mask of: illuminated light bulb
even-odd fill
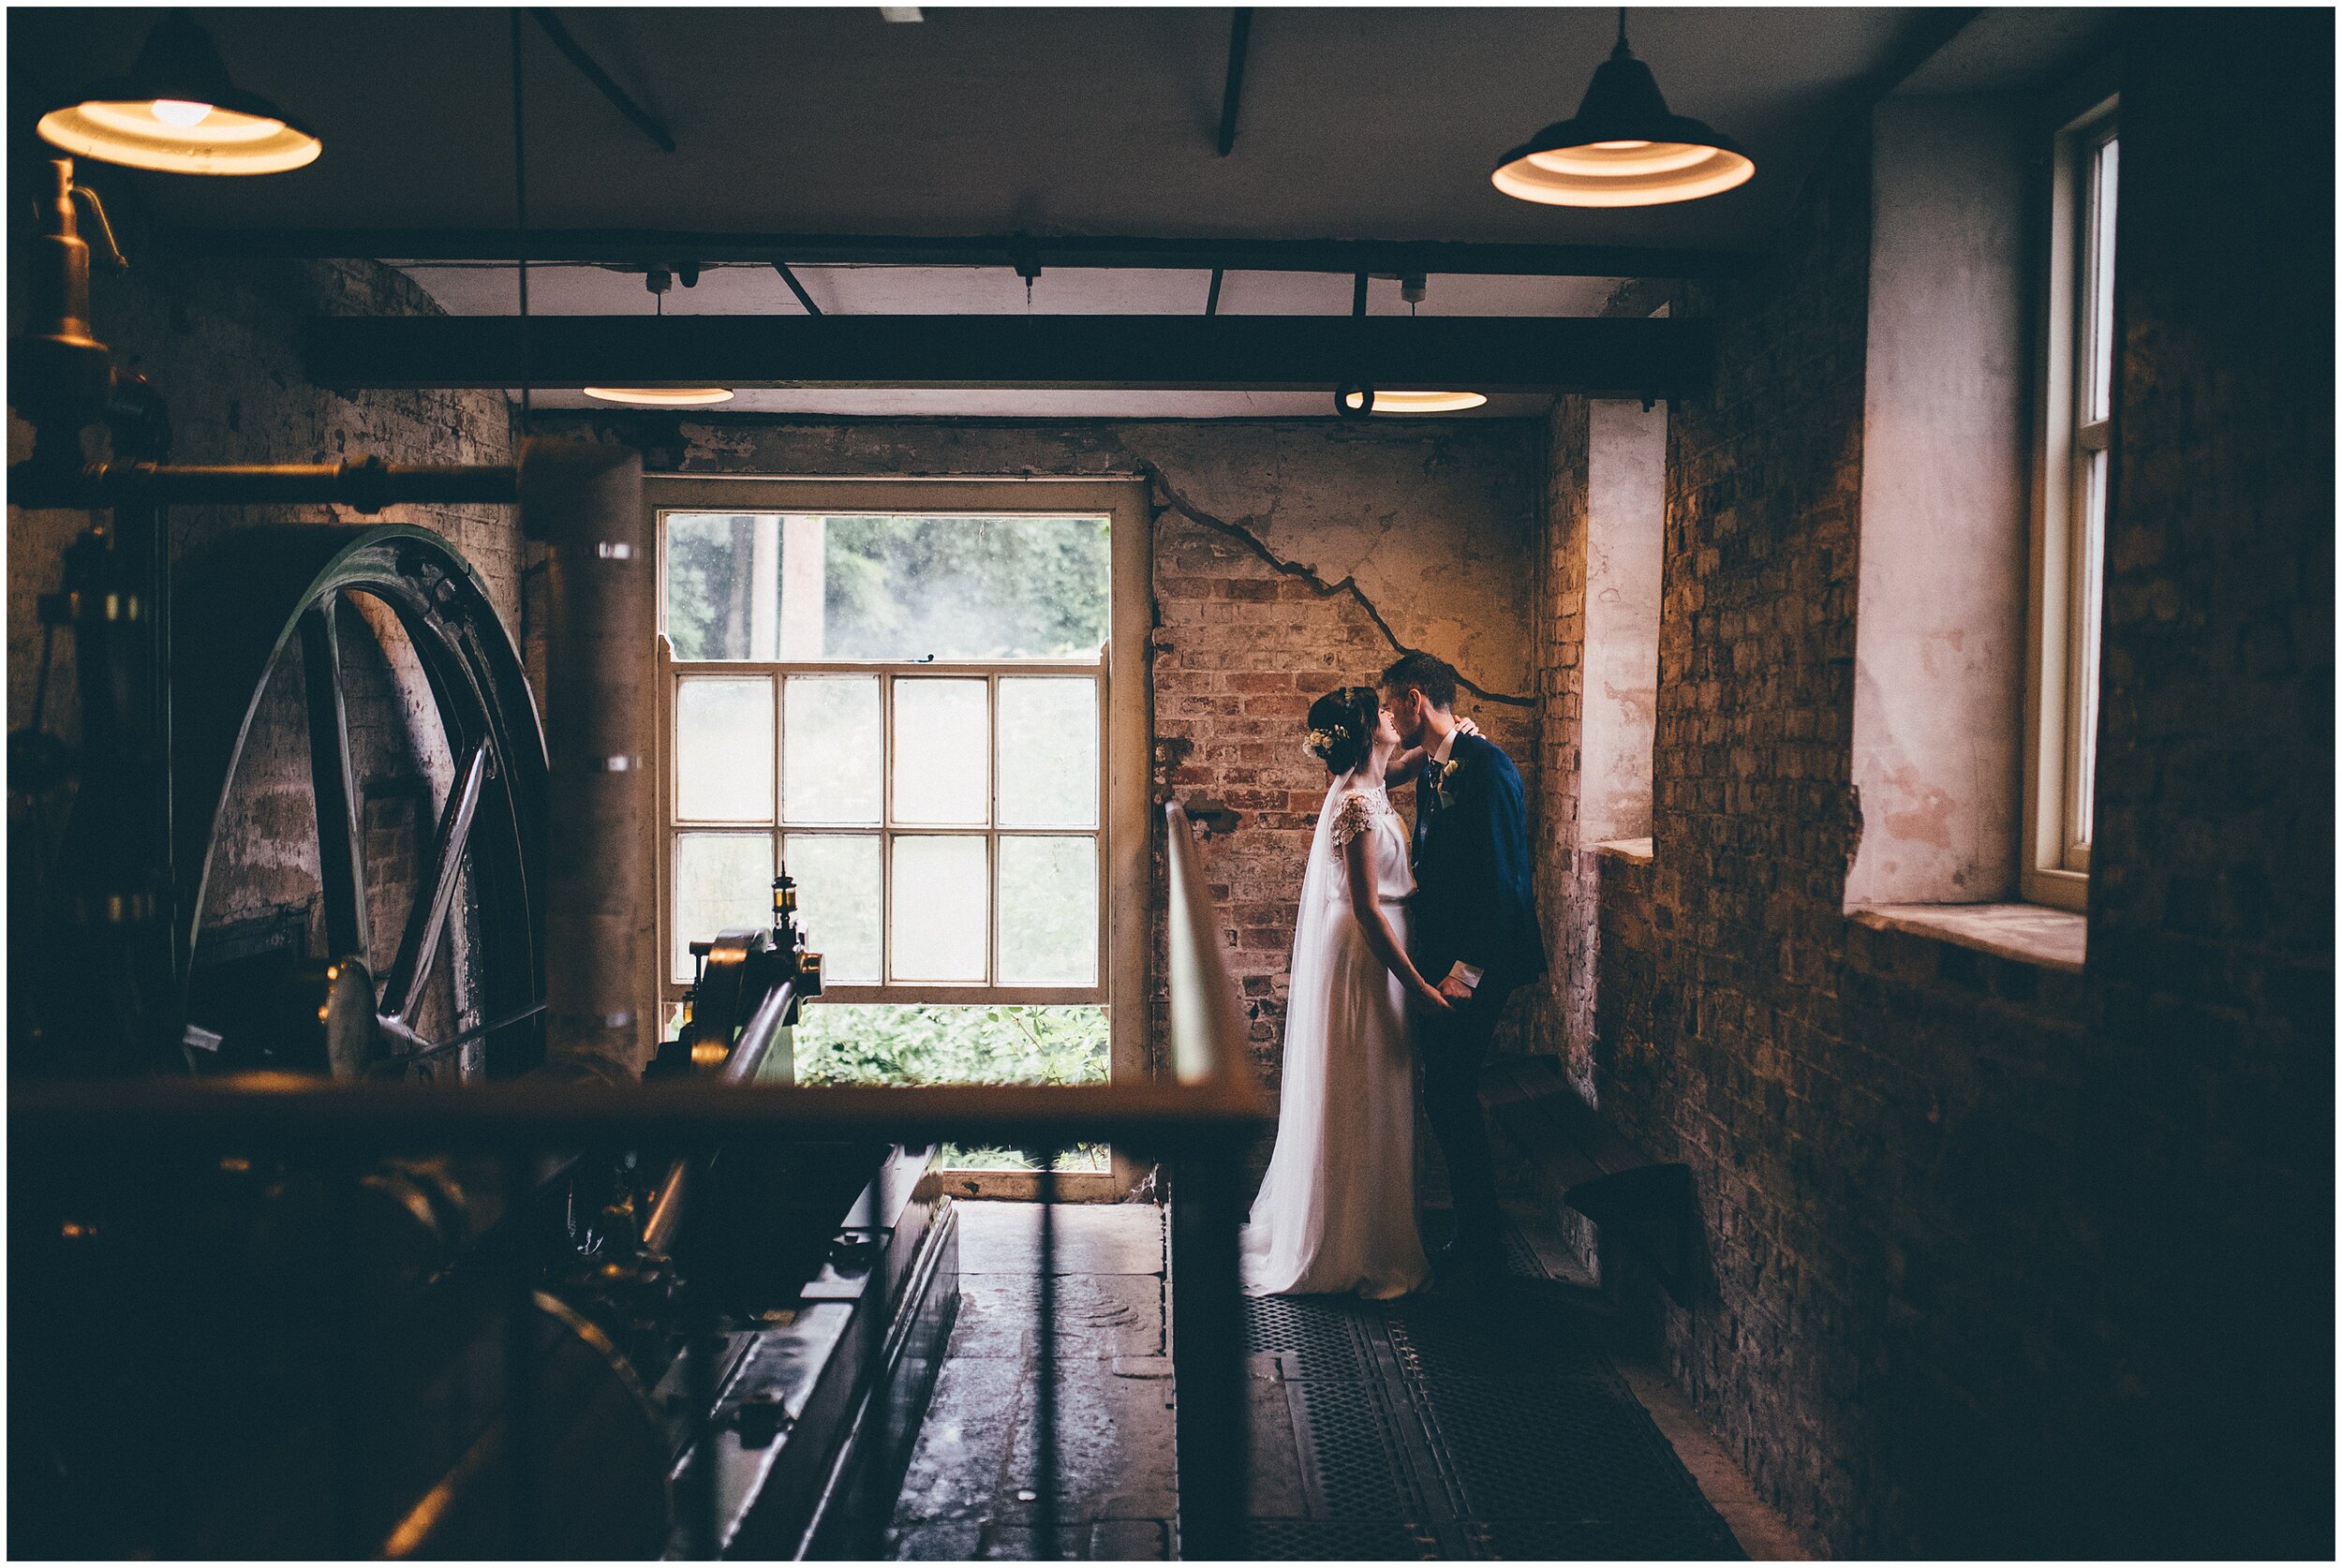
[[[1410,391],[1387,391],[1376,390],[1371,412],[1374,414],[1430,413],[1460,411],[1483,406],[1489,401],[1485,394],[1470,392]],[[1363,393],[1350,392],[1345,395],[1344,402],[1349,408],[1361,408],[1364,405]]]
[[[180,100],[157,99],[151,106],[153,117],[169,125],[179,127],[190,127],[200,124],[214,112],[214,105]]]
[[[735,395],[732,390],[717,388],[614,388],[586,387],[582,389],[586,396],[606,402],[646,407],[693,407],[719,404],[729,401]]]

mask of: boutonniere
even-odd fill
[[[1440,808],[1445,809],[1453,804],[1451,785],[1461,770],[1461,762],[1452,758],[1445,762],[1430,764],[1432,788]]]

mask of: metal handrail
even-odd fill
[[[215,1147],[225,1139],[291,1145],[331,1140],[342,1151],[471,1150],[647,1142],[681,1146],[824,1133],[890,1133],[915,1140],[978,1135],[1063,1146],[1078,1138],[1120,1138],[1144,1146],[1164,1146],[1189,1129],[1232,1130],[1254,1127],[1262,1116],[1258,1094],[1239,1085],[813,1087],[711,1080],[621,1087],[586,1083],[517,1081],[453,1086],[328,1082],[291,1074],[252,1073],[204,1079],[105,1079],[20,1082],[8,1089],[10,1135],[131,1142],[151,1149],[172,1142]]]

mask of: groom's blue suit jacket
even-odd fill
[[[1451,748],[1443,803],[1434,799],[1437,766],[1427,759],[1417,777],[1414,853],[1417,890],[1410,902],[1412,947],[1424,978],[1436,985],[1459,960],[1486,970],[1481,988],[1510,989],[1542,975],[1547,966],[1536,910],[1527,834],[1524,788],[1515,764],[1499,747],[1478,735],[1458,734]]]

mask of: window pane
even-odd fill
[[[727,927],[765,925],[770,921],[773,841],[766,834],[686,832],[675,836],[674,860],[672,980],[688,983],[693,974],[689,942],[711,939]]]
[[[892,978],[900,981],[981,982],[985,979],[988,895],[985,839],[978,836],[905,836],[895,839],[892,898]]]
[[[780,519],[773,514],[669,513],[666,518],[665,551],[666,629],[678,660],[772,659],[777,657],[780,587]]]
[[[790,677],[785,684],[785,813],[793,822],[878,823],[881,810],[882,760],[879,682],[876,676]]]
[[[1108,623],[1108,519],[1102,517],[1037,517],[834,515],[815,520],[824,525],[822,548],[823,623],[819,652],[789,656],[882,660],[1093,658],[1106,638]]]
[[[683,820],[765,822],[771,821],[774,740],[771,682],[763,678],[685,678],[678,680],[674,714],[676,750],[676,813]]]
[[[880,841],[876,836],[810,835],[793,832],[783,840],[786,871],[798,882],[800,923],[809,947],[823,954],[824,979],[837,984],[876,984],[882,981]]]
[[[1000,839],[1001,984],[1091,984],[1096,981],[1098,903],[1096,840],[1087,837],[1015,837]]]
[[[1001,823],[1016,826],[1095,826],[1097,821],[1097,682],[1089,678],[1003,677],[999,683],[999,805]]]
[[[2090,313],[2087,340],[2091,346],[2088,403],[2084,420],[2092,422],[2111,417],[2112,377],[2114,355],[2113,289],[2115,271],[2115,228],[2118,142],[2111,139],[2098,149],[2091,171],[2091,274],[2089,295],[2083,305]]]
[[[2082,536],[2076,567],[2079,579],[2072,643],[2076,672],[2068,804],[2069,840],[2078,847],[2092,843],[2095,755],[2100,681],[2099,660],[2105,515],[2110,454],[2103,451],[2083,454],[2087,465]]]
[[[902,678],[894,682],[894,817],[897,822],[978,824],[986,822],[988,786],[986,702],[987,683],[982,680]]]

